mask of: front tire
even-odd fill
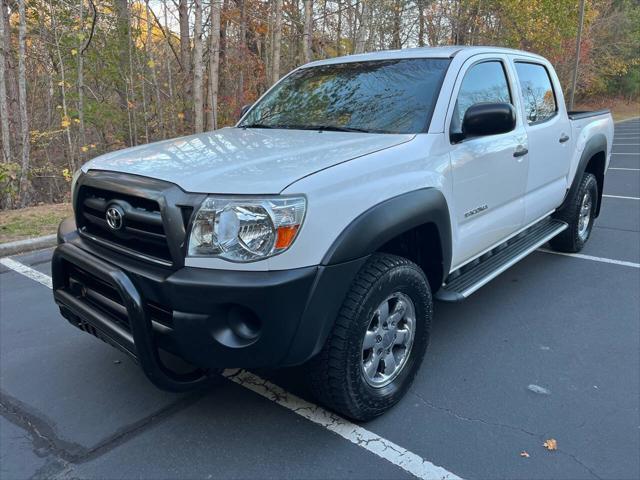
[[[374,254],[357,275],[345,299],[332,330],[322,351],[308,364],[312,390],[319,401],[331,409],[353,420],[366,421],[382,414],[398,402],[410,387],[423,359],[429,341],[429,329],[433,310],[431,293],[426,276],[416,264],[404,258],[388,254]]]
[[[579,186],[567,205],[556,213],[553,217],[568,223],[568,228],[550,241],[551,247],[555,250],[570,253],[576,253],[582,250],[591,234],[596,213],[598,198],[598,188],[597,181],[594,175],[590,173],[585,173],[582,178]]]

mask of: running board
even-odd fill
[[[569,227],[566,223],[548,217],[511,239],[490,251],[481,257],[453,272],[449,275],[445,283],[435,295],[437,300],[449,302],[457,302],[466,298],[490,281],[560,233]]]

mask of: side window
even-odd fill
[[[450,133],[457,134],[462,132],[462,121],[467,109],[471,106],[478,103],[512,103],[509,87],[504,68],[501,62],[497,61],[487,61],[473,66],[467,71],[461,85],[456,102],[451,123]]]
[[[557,106],[554,92],[551,80],[545,67],[539,64],[520,62],[516,62],[515,65],[519,81],[522,94],[526,117],[529,124],[540,123],[545,121],[554,116],[557,111]]]

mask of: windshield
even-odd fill
[[[298,70],[284,79],[257,103],[238,126],[246,128],[278,128],[350,131],[362,131],[376,133],[418,133],[426,130],[445,73],[450,59],[397,59],[388,60],[325,65]]]

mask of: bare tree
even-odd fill
[[[313,23],[312,19],[313,7],[313,0],[304,0],[304,22],[303,45],[303,54],[304,62],[307,63],[312,60],[312,35]]]
[[[80,136],[80,140],[83,147],[86,145],[86,138],[84,118],[84,42],[83,35],[78,35],[78,44],[77,53],[78,57],[77,64],[77,88],[78,94],[77,105]],[[84,29],[84,0],[78,0],[79,30],[82,33]],[[82,157],[82,149],[81,148],[79,154],[80,160]]]
[[[191,100],[191,91],[192,87],[191,70],[190,36],[189,27],[188,5],[187,0],[179,0],[179,6],[178,10],[179,16],[180,38],[180,54],[182,66],[183,94],[184,92],[183,103],[185,121],[189,126],[192,116],[192,110],[189,104]]]
[[[271,79],[272,83],[276,83],[280,77],[280,55],[281,51],[282,29],[282,0],[275,0],[275,25],[274,30],[273,51],[272,70]]]
[[[366,46],[366,36],[369,18],[370,16],[369,12],[370,10],[370,0],[363,0],[362,3],[363,4],[358,27],[356,35],[355,48],[354,54],[364,53]]]
[[[194,0],[195,10],[194,41],[193,70],[193,97],[195,116],[195,131],[198,133],[202,132],[204,127],[203,102],[203,53],[202,30],[202,5],[201,0]]]
[[[22,207],[28,205],[29,199],[29,182],[28,178],[30,158],[30,146],[29,129],[27,109],[26,86],[26,23],[25,0],[18,0],[19,16],[19,36],[18,65],[19,109],[20,113],[21,133],[21,145],[22,149],[21,156],[20,195],[20,203]]]
[[[212,0],[211,7],[211,26],[209,52],[209,103],[210,107],[209,112],[209,128],[213,130],[217,129],[218,100],[219,78],[220,49],[221,4],[220,0]]]
[[[8,101],[6,83],[6,74],[5,69],[7,51],[9,47],[9,43],[5,42],[5,9],[4,4],[0,1],[0,125],[2,145],[3,161],[8,163],[11,159],[11,151],[8,108]]]

